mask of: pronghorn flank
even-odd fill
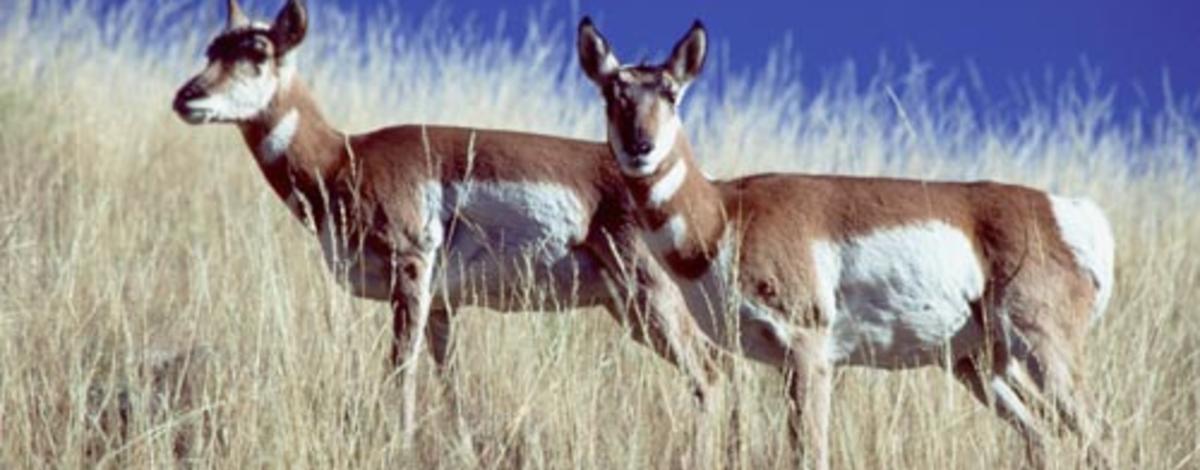
[[[697,21],[662,65],[623,66],[589,18],[580,23],[577,47],[582,68],[601,91],[606,103],[610,149],[624,176],[624,185],[637,206],[643,237],[680,286],[697,322],[719,345],[738,348],[753,359],[777,366],[785,373],[792,406],[789,412],[791,434],[815,468],[828,467],[828,433],[833,367],[859,365],[890,369],[937,365],[948,368],[982,403],[989,404],[1025,436],[1030,459],[1041,460],[1043,432],[1038,413],[1055,415],[1087,443],[1089,461],[1102,466],[1109,460],[1100,443],[1105,425],[1095,414],[1083,377],[1084,343],[1089,324],[1101,315],[1112,292],[1114,246],[1109,224],[1100,209],[1089,201],[1056,196],[1024,187],[989,182],[959,183],[792,174],[763,174],[725,181],[709,181],[701,172],[680,122],[677,108],[688,86],[700,72],[706,55],[706,31]]]
[[[700,390],[709,379],[704,363],[691,349],[694,326],[673,283],[638,239],[630,202],[620,189],[620,176],[603,143],[503,131],[415,125],[391,127],[353,136],[330,127],[296,70],[293,56],[307,32],[308,14],[302,1],[288,0],[272,24],[251,22],[235,0],[228,0],[228,26],[207,46],[208,65],[177,92],[173,109],[188,123],[232,123],[238,127],[268,183],[299,219],[316,231],[330,270],[358,296],[390,301],[394,310],[393,358],[398,366],[428,338],[437,364],[443,367],[449,352],[449,308],[473,304],[499,310],[532,309],[549,306],[600,306],[631,328],[633,336],[682,368]],[[534,282],[552,305],[532,300],[522,285]],[[411,423],[411,395],[405,409],[406,422]]]

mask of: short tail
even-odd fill
[[[1060,229],[1061,236],[1072,252],[1078,267],[1091,278],[1096,289],[1091,318],[1092,323],[1098,322],[1104,314],[1113,292],[1114,278],[1115,243],[1111,226],[1103,211],[1090,199],[1050,196],[1053,210]]]

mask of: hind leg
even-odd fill
[[[1082,441],[1088,465],[1094,468],[1113,468],[1113,463],[1109,454],[1111,445],[1107,442],[1108,424],[1095,411],[1092,398],[1087,388],[1082,368],[1077,359],[1080,348],[1078,343],[1041,332],[1036,332],[1023,338],[1028,347],[1028,351],[1022,351],[1017,357],[1025,364],[1033,385],[1048,402],[1058,420]]]
[[[984,371],[976,359],[966,358],[958,361],[953,368],[954,377],[967,388],[975,399],[985,406],[992,409],[999,417],[1008,423],[1022,435],[1026,445],[1026,459],[1032,468],[1043,468],[1045,464],[1045,436],[1037,426],[1036,419],[1025,399],[1015,391],[1007,374],[997,374]]]

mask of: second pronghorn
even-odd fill
[[[1090,463],[1104,466],[1110,461],[1102,441],[1106,424],[1096,414],[1083,375],[1084,345],[1089,325],[1103,313],[1113,288],[1114,241],[1102,210],[1087,200],[1061,197],[1025,187],[988,182],[960,183],[793,174],[764,174],[725,181],[709,181],[699,169],[678,115],[680,100],[705,63],[707,32],[697,21],[662,65],[623,66],[589,18],[579,25],[577,48],[582,68],[604,95],[609,143],[631,199],[637,204],[642,236],[679,285],[697,322],[717,343],[739,349],[753,359],[778,366],[784,372],[792,404],[789,422],[795,441],[815,468],[826,468],[833,367],[858,364],[890,370],[936,364],[948,368],[979,399],[1024,434],[1031,460],[1041,462],[1044,428],[1038,417],[1058,418],[1084,441]]]

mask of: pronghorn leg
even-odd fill
[[[618,323],[628,328],[633,339],[646,346],[684,372],[691,384],[693,394],[703,408],[712,384],[717,380],[717,351],[704,341],[694,324],[680,292],[664,270],[640,247],[630,248],[634,253],[610,255],[613,250],[595,250],[615,287],[606,303],[607,310]]]
[[[454,364],[451,357],[453,350],[453,342],[451,337],[449,312],[444,309],[430,309],[429,322],[425,332],[426,337],[437,368],[438,376],[442,384],[443,394],[454,412],[458,413],[457,391],[454,384]]]
[[[428,326],[425,331],[426,336],[432,354],[439,372],[447,371],[451,367],[450,360],[450,356],[453,351],[453,346],[450,334],[450,319],[447,310],[443,309],[431,309],[429,315]]]
[[[447,376],[453,372],[452,355],[454,351],[454,346],[451,335],[451,329],[449,312],[444,309],[430,309],[429,314],[428,324],[425,330],[425,335],[439,375]]]
[[[829,468],[828,438],[832,388],[832,365],[821,355],[820,342],[816,340],[817,336],[808,331],[802,331],[797,334],[798,339],[788,351],[784,372],[790,400],[789,431],[798,462],[802,468],[825,470]]]
[[[716,410],[722,403],[713,393],[718,389],[714,385],[719,379],[720,351],[708,344],[695,326],[680,293],[664,271],[648,255],[623,257],[619,263],[614,260],[608,265],[622,268],[608,270],[617,288],[607,306],[609,313],[621,324],[628,328],[634,340],[651,348],[654,352],[674,365],[686,375],[699,410],[688,468],[706,468],[716,466],[712,453],[718,428],[713,421],[717,416]]]
[[[957,361],[952,370],[957,380],[969,389],[973,396],[983,405],[994,410],[996,414],[1016,429],[1024,438],[1026,446],[1026,459],[1032,468],[1043,468],[1045,464],[1045,438],[1042,432],[1036,425],[1034,415],[1020,395],[1014,390],[1009,379],[1002,375],[988,372],[986,382],[984,370],[974,359],[967,358]]]
[[[693,327],[680,295],[667,280],[660,280],[637,284],[639,288],[634,294],[635,306],[626,310],[625,317],[633,338],[640,343],[647,345],[659,355],[672,363],[687,376],[699,413],[695,421],[694,437],[687,467],[700,469],[718,467],[717,460],[713,454],[715,438],[719,428],[714,421],[721,401],[714,386],[717,379],[716,366],[705,353],[715,349],[702,350],[705,344]]]
[[[1070,342],[1054,340],[1041,333],[1028,335],[1024,338],[1030,347],[1023,359],[1033,383],[1050,404],[1062,424],[1080,439],[1084,448],[1088,466],[1095,468],[1112,468],[1113,464],[1109,452],[1109,428],[1103,418],[1094,414],[1092,397],[1088,394],[1082,370],[1071,351],[1077,350],[1066,346]]]
[[[724,441],[725,451],[725,469],[732,469],[745,468],[742,459],[742,409],[740,402],[742,394],[739,374],[731,354],[724,351],[716,351],[720,356],[713,359],[718,362],[728,379],[725,384],[724,402],[730,419]],[[719,422],[720,417],[713,412],[708,412],[709,420]]]
[[[401,370],[402,389],[401,432],[402,446],[407,449],[411,448],[416,429],[416,399],[418,368],[420,353],[424,346],[424,339],[429,320],[431,293],[432,257],[421,254],[401,255],[395,262],[396,272],[392,296],[393,310],[393,347],[392,352],[393,364]]]

